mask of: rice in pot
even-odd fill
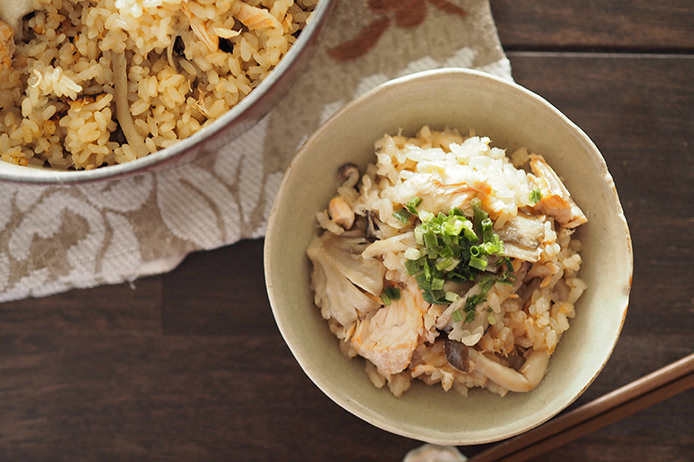
[[[0,39],[10,36],[0,47],[0,159],[17,164],[83,169],[127,162],[171,146],[211,123],[248,95],[273,69],[287,52],[310,18],[317,0],[104,0],[96,1],[68,0],[34,0],[34,12],[24,19],[23,31],[13,31],[8,24],[0,22]],[[24,37],[13,41],[15,33]]]

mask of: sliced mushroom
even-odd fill
[[[522,214],[520,214],[508,221],[504,227],[498,231],[499,236],[504,244],[504,253],[506,256],[532,262],[536,262],[540,259],[541,251],[540,246],[543,240],[545,232],[543,219]]]
[[[351,163],[346,163],[339,168],[338,173],[340,179],[343,180],[343,186],[351,188],[355,186],[359,179],[359,172],[357,166]]]
[[[337,224],[346,230],[350,229],[354,223],[355,217],[354,212],[347,202],[342,198],[336,195],[329,203],[328,211],[333,222]]]
[[[498,235],[505,242],[511,242],[529,248],[536,248],[542,243],[545,232],[544,222],[542,218],[526,215],[522,213],[507,221],[503,228],[497,231]]]
[[[120,126],[130,146],[135,150],[138,155],[142,156],[147,154],[148,150],[141,135],[137,132],[130,110],[128,96],[127,60],[124,53],[112,53],[116,110],[116,115]]]
[[[529,249],[525,247],[509,242],[504,242],[504,255],[511,258],[515,258],[526,261],[531,262],[536,262],[540,260],[541,254],[541,249],[537,248],[535,249]]]
[[[454,368],[463,372],[469,372],[469,361],[468,348],[463,343],[446,338],[444,347],[445,355],[448,362]]]
[[[507,358],[509,366],[515,370],[519,370],[523,365],[525,361],[521,353],[515,348],[508,356]]]
[[[362,258],[371,258],[383,255],[387,252],[401,252],[417,244],[413,233],[411,230],[410,232],[393,236],[389,238],[377,240],[369,245],[362,253]]]
[[[372,212],[368,209],[366,212],[366,237],[370,239],[377,239],[377,237],[375,233],[376,229],[374,223]]]
[[[510,391],[517,392],[528,392],[535,388],[542,379],[546,371],[549,360],[549,354],[545,351],[534,351],[530,354],[521,368],[517,371],[510,367],[504,366],[470,347],[468,350],[470,360],[476,365],[477,370],[494,382]]]

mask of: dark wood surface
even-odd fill
[[[694,49],[694,5],[691,0],[671,0],[663,1],[641,0],[491,0],[492,11],[497,23],[501,40],[507,50],[604,50],[692,53]]]
[[[41,299],[24,300],[0,305],[0,460],[355,460],[396,461],[420,443],[375,429],[332,403],[303,374],[276,329],[264,290],[261,239],[190,256],[176,271],[126,284],[74,291]],[[515,80],[549,99],[589,134],[601,150],[614,176],[631,229],[635,254],[635,271],[630,308],[621,338],[606,368],[575,405],[584,403],[691,352],[694,346],[692,203],[694,124],[694,56],[687,53],[694,41],[689,1],[647,2],[546,2],[493,0],[493,7],[502,40],[509,45]],[[537,460],[693,460],[694,394],[690,391],[556,450]],[[585,46],[616,49],[610,54],[578,50]],[[461,448],[468,456],[482,450],[481,446]],[[647,53],[623,53],[636,46],[651,50]]]

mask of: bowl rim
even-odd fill
[[[264,273],[267,292],[273,315],[282,336],[294,357],[304,372],[321,391],[339,406],[363,420],[381,429],[398,435],[439,445],[466,445],[490,443],[515,436],[543,424],[569,406],[587,389],[602,371],[612,354],[622,330],[626,316],[633,274],[633,248],[629,229],[617,191],[604,159],[597,147],[584,131],[544,98],[518,84],[481,71],[464,68],[449,67],[423,71],[392,79],[377,86],[347,104],[337,111],[329,118],[306,140],[288,166],[276,195],[268,220],[264,246]],[[289,178],[293,173],[299,160],[310,152],[310,148],[321,133],[332,130],[342,116],[369,99],[381,93],[416,80],[437,78],[448,74],[452,76],[485,79],[506,87],[506,89],[519,92],[549,110],[583,142],[587,148],[597,155],[601,171],[595,173],[602,175],[610,183],[612,198],[616,204],[618,212],[616,218],[623,228],[627,245],[627,267],[628,285],[623,297],[624,305],[616,307],[622,311],[621,322],[613,337],[603,361],[586,384],[557,408],[538,414],[534,420],[507,433],[482,437],[466,438],[464,433],[448,437],[431,437],[413,432],[407,428],[388,422],[376,413],[368,414],[363,406],[330,389],[308,366],[308,361],[296,354],[298,347],[294,340],[288,336],[288,328],[277,310],[281,303],[275,291],[271,271],[271,257],[279,246],[278,232],[275,223],[281,201],[279,199],[287,194]]]
[[[129,162],[87,170],[66,170],[28,167],[18,170],[6,171],[0,168],[0,181],[18,183],[41,184],[50,185],[91,182],[96,180],[113,179],[166,164],[172,164],[187,152],[216,136],[227,127],[242,122],[242,117],[254,107],[272,88],[277,86],[285,72],[303,55],[309,42],[320,30],[336,0],[320,0],[317,4],[311,20],[285,55],[265,79],[243,99],[208,126],[181,140],[174,145]],[[36,174],[37,170],[43,173]]]

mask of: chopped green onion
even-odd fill
[[[431,284],[429,280],[428,281],[424,273],[420,273],[414,276],[415,280],[420,288],[421,289],[426,291],[431,289]]]
[[[430,290],[425,290],[423,293],[423,297],[424,299],[427,303],[438,304],[439,302]]]
[[[397,219],[404,224],[407,224],[411,215],[411,213],[407,210],[404,207],[393,213],[393,216]]]
[[[470,322],[474,320],[476,315],[475,311],[469,311],[466,316],[465,321],[466,323]]]
[[[494,276],[490,275],[486,275],[484,276],[483,276],[478,284],[482,292],[486,294],[496,282],[496,278]]]
[[[497,250],[495,253],[496,255],[500,255],[504,254],[504,247],[503,243],[500,239],[499,235],[494,233],[493,238],[493,242],[497,248]]]
[[[451,313],[451,317],[454,322],[461,322],[463,319],[463,317],[459,309],[457,310],[456,310]]]
[[[475,256],[471,256],[470,260],[469,265],[470,266],[483,272],[486,268],[488,263],[487,258],[486,256],[479,257]]]
[[[487,217],[482,220],[480,224],[481,224],[482,233],[483,237],[482,239],[485,243],[487,242],[491,242],[493,234],[492,228],[493,224],[490,218]]]
[[[424,245],[423,236],[423,231],[421,227],[417,227],[414,231],[415,240],[418,245]]]
[[[451,236],[457,236],[462,230],[462,223],[459,219],[457,222],[447,222],[443,223],[443,230],[444,235]]]
[[[428,262],[425,258],[423,261],[423,268],[425,277],[427,281],[430,281],[432,276],[431,275],[431,270]]]
[[[473,220],[476,230],[481,230],[482,222],[484,219],[488,218],[488,214],[481,207],[481,201],[478,199],[474,199],[471,203],[473,210]]]
[[[486,242],[482,245],[484,252],[489,255],[498,255],[503,253],[503,244],[500,240],[499,236],[493,233],[491,241]]]
[[[405,262],[405,266],[408,272],[408,274],[413,276],[419,273],[422,269],[422,268],[419,262],[415,260],[408,260]]]
[[[387,297],[391,300],[399,300],[401,296],[401,294],[400,289],[394,286],[389,286],[384,289],[383,293],[387,295]]]
[[[474,295],[467,298],[465,303],[464,310],[465,311],[467,312],[474,309],[477,305],[480,299],[479,295]]]
[[[462,230],[465,238],[470,241],[477,241],[478,239],[477,235],[476,234],[473,229],[473,224],[469,220],[465,220],[463,223],[463,228]]]
[[[488,322],[490,325],[494,325],[496,322],[496,321],[495,317],[493,313],[489,313],[487,317]]]
[[[427,222],[434,218],[434,214],[424,210],[418,212],[419,219],[423,222]]]
[[[384,304],[385,305],[390,305],[391,301],[391,300],[384,290],[384,292],[380,295],[382,296],[380,297]]]
[[[417,212],[416,208],[421,204],[422,200],[420,197],[416,196],[412,198],[407,202],[406,207],[412,214],[416,214]]]
[[[445,291],[445,299],[451,303],[456,301],[460,298],[458,294],[454,292],[447,291],[446,293]]]
[[[444,259],[440,260],[435,264],[435,268],[440,271],[450,271],[456,268],[460,261],[451,257],[449,257]]]
[[[450,279],[457,279],[461,281],[466,281],[470,279],[464,275],[459,273],[455,271],[451,271],[446,274],[446,276]]]
[[[539,188],[535,188],[530,192],[529,199],[531,205],[535,205],[536,204],[542,200],[542,194]]]
[[[421,255],[420,251],[418,249],[414,248],[409,248],[405,250],[404,255],[408,260],[417,260]]]
[[[424,234],[424,244],[427,248],[427,250],[431,250],[435,251],[438,249],[439,245],[439,241],[433,231],[430,231]]]
[[[513,275],[482,275],[489,265],[489,255],[503,255],[503,244],[498,234],[493,232],[493,222],[482,208],[480,199],[474,199],[471,203],[474,215],[471,222],[459,208],[453,208],[447,213],[439,212],[435,215],[424,210],[416,212],[422,222],[414,228],[414,236],[418,246],[405,250],[406,261],[405,265],[409,274],[414,277],[427,302],[439,304],[452,303],[457,295],[443,290],[446,281],[476,281],[480,286],[480,293],[466,300],[465,312],[472,310],[480,303],[485,301],[489,290],[494,283],[513,280]],[[409,219],[421,201],[416,197],[407,202],[407,207],[404,211]],[[496,265],[501,268],[507,259],[499,258]]]
[[[439,257],[444,258],[452,257],[454,249],[454,243],[449,236],[444,236],[444,241],[443,246],[439,248],[438,255]]]
[[[513,272],[514,270],[510,258],[506,257],[505,256],[504,261],[506,267],[509,272]]]

